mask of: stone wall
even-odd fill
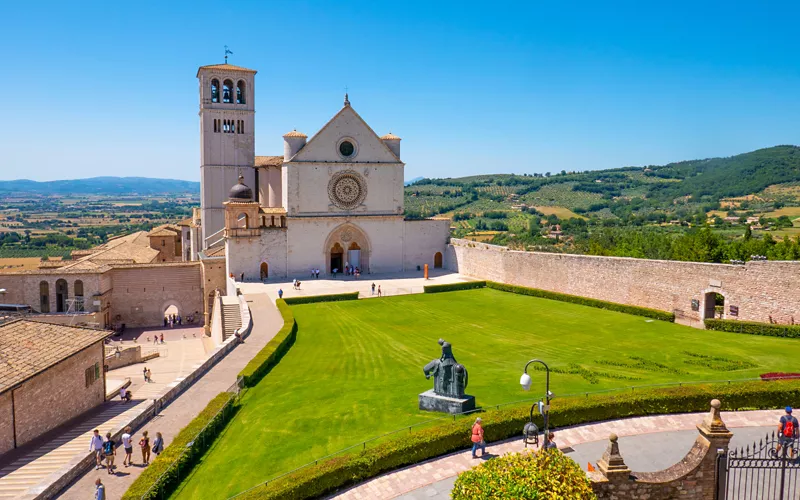
[[[102,340],[64,360],[33,378],[23,383],[21,387],[13,390],[15,414],[15,424],[18,447],[28,442],[42,434],[105,402],[105,377],[103,369],[104,357],[104,345]],[[98,362],[100,378],[95,380],[87,388],[85,374],[86,369],[93,367]]]
[[[717,450],[727,450],[732,435],[721,420],[719,411],[720,401],[712,400],[710,412],[698,426],[699,435],[692,448],[680,462],[665,470],[647,473],[631,471],[625,464],[617,442],[617,436],[612,434],[606,451],[603,456],[597,463],[597,470],[589,473],[593,488],[599,500],[669,500],[678,498],[688,500],[715,500],[716,494]]]
[[[536,288],[674,312],[678,321],[695,322],[703,319],[707,294],[713,292],[722,294],[725,298],[725,318],[764,322],[769,322],[770,318],[780,323],[799,322],[800,315],[800,261],[751,261],[744,265],[717,264],[515,251],[503,247],[452,238],[445,261],[450,269],[471,277]],[[738,316],[732,316],[730,306],[738,307]],[[697,301],[696,311],[692,306],[693,299]]]
[[[178,308],[178,313],[184,317],[191,313],[200,318],[204,309],[201,270],[200,262],[117,267],[112,269],[113,287],[111,302],[111,316],[113,322],[124,323],[127,327],[138,326],[155,326],[162,325],[164,312],[169,306],[174,305]]]
[[[436,253],[442,253],[442,261],[444,265],[444,256],[448,239],[449,239],[450,223],[449,219],[406,220],[404,224],[404,270],[409,271],[428,264],[430,269],[434,268],[434,257]]]
[[[13,408],[11,391],[8,391],[0,395],[0,456],[14,448],[13,423]]]

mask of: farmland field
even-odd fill
[[[578,208],[587,208],[591,205],[600,201],[603,197],[598,193],[593,193],[582,191],[573,191],[572,188],[575,183],[567,182],[558,184],[546,185],[537,190],[522,196],[521,200],[531,205],[538,206],[554,206],[567,207],[571,209]]]
[[[585,218],[575,213],[569,209],[564,207],[554,206],[535,206],[534,208],[545,215],[556,215],[559,219],[580,218]]]
[[[423,376],[421,367],[441,354],[436,339],[443,338],[452,343],[455,357],[469,370],[468,393],[476,396],[478,404],[487,406],[539,396],[545,374],[535,372],[533,393],[523,393],[518,382],[524,363],[535,356],[548,362],[552,370],[551,387],[557,398],[572,393],[668,382],[750,378],[769,371],[796,371],[796,361],[800,353],[800,340],[708,331],[584,306],[485,289],[445,293],[398,296],[389,298],[292,306],[299,328],[295,344],[269,375],[243,396],[241,409],[174,496],[181,498],[225,498],[277,475],[377,435],[437,417],[417,410],[418,394],[430,388],[432,383]]]

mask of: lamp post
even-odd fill
[[[528,367],[533,363],[540,363],[545,367],[546,373],[546,386],[545,403],[543,406],[541,400],[531,406],[531,416],[533,411],[533,407],[538,405],[544,420],[544,435],[543,448],[546,448],[549,442],[549,415],[550,401],[553,395],[550,391],[549,386],[550,373],[548,365],[540,359],[532,359],[525,365],[524,372],[520,379],[520,383],[525,391],[529,391],[532,384],[532,379],[527,372]]]

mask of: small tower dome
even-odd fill
[[[307,136],[301,132],[298,132],[296,129],[283,135],[284,141],[284,161],[288,161],[300,151],[306,145]]]
[[[236,201],[240,202],[245,201],[253,201],[253,194],[252,189],[244,184],[244,177],[240,174],[238,178],[238,183],[231,188],[229,192],[229,199],[232,201]]]
[[[395,155],[399,160],[400,156],[400,144],[401,138],[395,135],[390,132],[380,138],[384,143]]]

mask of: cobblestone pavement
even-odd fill
[[[227,355],[155,417],[134,432],[137,442],[143,430],[148,430],[152,439],[157,431],[162,432],[167,446],[176,434],[193,418],[201,411],[212,398],[234,384],[238,373],[246,364],[277,332],[282,324],[282,317],[264,294],[246,296],[251,309],[253,321],[253,330],[244,344],[238,346]],[[57,498],[70,499],[86,499],[93,498],[95,480],[99,477],[106,486],[106,495],[109,500],[119,499],[129,486],[141,473],[143,469],[140,452],[134,449],[134,464],[131,468],[121,466],[123,455],[118,452],[116,462],[119,466],[111,476],[103,469],[97,471],[93,469],[68,486]],[[76,449],[87,450],[89,439],[81,437],[75,441]],[[157,376],[157,371],[152,367],[154,380]],[[88,430],[96,425],[87,425]],[[137,369],[141,378],[141,368]]]
[[[274,301],[277,297],[277,290],[282,289],[284,293],[284,298],[313,295],[345,293],[359,291],[361,298],[377,298],[377,287],[381,286],[382,296],[390,296],[417,293],[423,293],[423,286],[430,285],[448,284],[475,280],[446,270],[438,269],[429,271],[429,279],[425,280],[421,271],[411,271],[404,273],[393,273],[362,275],[358,280],[354,277],[338,275],[336,279],[325,278],[315,279],[310,277],[310,273],[306,273],[293,277],[301,281],[301,290],[295,290],[292,285],[292,281],[272,280],[266,283],[252,282],[237,283],[244,293],[266,293]],[[374,281],[376,288],[376,293],[372,294],[371,285]]]
[[[382,475],[331,497],[343,500],[378,500],[395,498],[413,492],[417,496],[403,497],[408,499],[435,498],[444,491],[449,492],[452,485],[447,480],[478,464],[480,459],[471,459],[471,451],[455,453]],[[599,442],[602,449],[609,435],[614,432],[620,437],[644,435],[680,431],[693,431],[696,438],[696,425],[702,421],[704,413],[683,414],[639,417],[556,429],[556,442],[561,449],[570,448],[587,443]],[[779,418],[783,413],[782,409],[744,412],[722,412],[722,419],[730,429],[754,427],[776,427]],[[519,452],[525,448],[521,438],[487,444],[487,454],[498,456],[511,452]],[[622,438],[620,444],[622,455],[627,458]],[[579,459],[585,461],[580,455],[575,455]],[[600,455],[592,458],[597,461]]]

